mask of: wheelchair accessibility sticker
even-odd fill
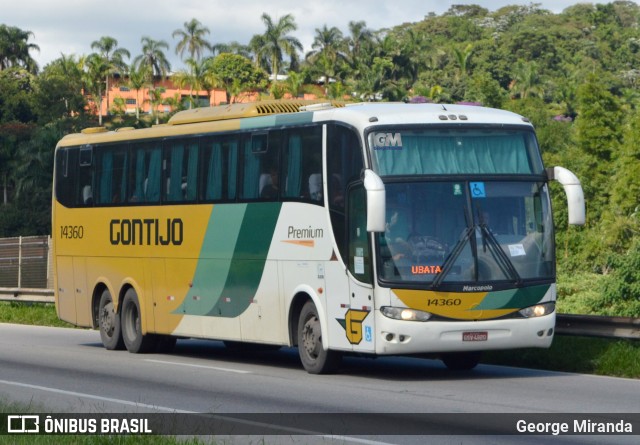
[[[484,182],[471,182],[470,185],[471,198],[485,198],[486,196],[485,190],[485,186]]]

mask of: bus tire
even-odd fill
[[[100,336],[104,347],[108,350],[123,350],[125,347],[122,335],[120,315],[115,311],[112,297],[108,289],[105,289],[102,293],[99,301],[98,318],[98,325],[100,332]]]
[[[312,374],[322,374],[334,372],[339,367],[341,359],[341,355],[338,351],[324,350],[322,344],[322,335],[321,326],[317,310],[313,302],[309,300],[303,307],[300,313],[297,336],[299,354],[302,364],[306,371]]]
[[[459,353],[452,353],[444,354],[441,358],[443,362],[449,370],[458,371],[465,371],[470,370],[476,367],[480,361],[482,354],[481,352],[461,352]]]
[[[157,337],[151,334],[145,335],[142,334],[141,319],[141,314],[140,307],[137,295],[134,289],[130,287],[125,294],[121,311],[121,320],[122,336],[127,350],[132,353],[144,353],[154,351],[157,343]]]

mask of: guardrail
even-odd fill
[[[594,337],[613,338],[640,340],[640,318],[596,316],[590,315],[558,314],[556,324],[556,334],[561,335]],[[9,288],[0,288],[0,301],[16,301],[38,303],[54,303],[54,294],[53,289],[31,289]]]
[[[16,301],[36,303],[54,303],[54,293],[53,289],[29,288],[0,288],[0,301]]]
[[[560,335],[566,335],[613,338],[619,338],[640,340],[640,318],[598,316],[588,315],[558,314],[556,324],[556,333]]]

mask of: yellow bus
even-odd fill
[[[52,218],[55,262],[55,295],[58,317],[75,325],[98,328],[106,350],[124,349],[134,353],[171,350],[177,338],[217,339],[231,345],[297,346],[303,367],[312,374],[335,371],[343,354],[385,355],[426,354],[441,358],[450,369],[473,369],[484,350],[550,346],[554,335],[556,290],[554,236],[548,185],[553,178],[563,184],[569,202],[569,224],[584,223],[584,203],[580,181],[569,171],[560,167],[544,170],[533,127],[527,119],[510,112],[474,106],[394,103],[342,104],[290,100],[227,105],[179,112],[167,124],[145,129],[91,129],[64,137],[56,146]]]

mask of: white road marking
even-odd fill
[[[209,369],[219,371],[235,373],[242,374],[249,374],[252,372],[243,370],[228,368],[200,365],[168,361],[149,359],[144,359],[144,361],[156,363],[172,365],[179,366],[191,367],[196,368]]]
[[[120,399],[106,397],[90,394],[64,390],[61,389],[10,381],[0,380],[0,384],[2,384],[33,389],[60,394],[108,402],[117,403],[125,405],[162,411],[173,413],[196,414],[197,412],[148,404]]]
[[[281,430],[293,435],[309,435],[339,441],[346,443],[358,443],[366,445],[393,445],[389,443],[371,440],[362,438],[338,435],[321,434],[313,431],[289,427],[265,424],[244,419],[240,419],[227,415],[220,415],[204,413],[136,402],[125,400],[72,391],[63,390],[56,388],[4,380],[0,380],[0,384],[32,389],[76,397],[120,404],[139,408],[143,408],[172,413],[191,414],[202,414],[227,421],[264,428]],[[159,362],[166,363],[177,364],[170,362]],[[230,371],[240,372],[235,369]]]

